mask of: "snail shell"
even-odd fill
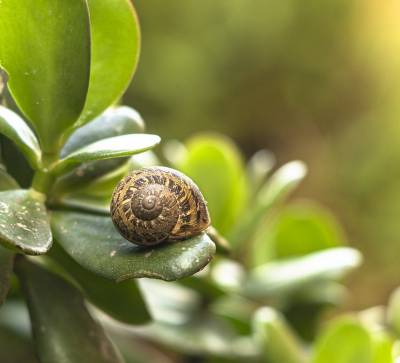
[[[167,240],[180,240],[196,235],[205,230],[210,224],[210,219],[205,200],[199,189],[191,179],[176,170],[164,167],[151,167],[137,170],[124,177],[116,187],[113,193],[110,209],[113,223],[124,238],[136,244],[143,245],[154,245]]]

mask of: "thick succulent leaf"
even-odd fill
[[[74,124],[79,117],[84,106],[89,83],[90,63],[90,37],[89,16],[86,2],[81,0],[34,0],[30,1],[10,0],[3,0],[0,5],[0,64],[7,72],[9,77],[8,86],[16,102],[22,111],[33,124],[37,132],[43,150],[47,152],[53,152],[59,147],[60,137],[63,131]]]
[[[260,224],[268,211],[276,204],[280,202],[291,193],[293,190],[306,175],[306,167],[301,161],[293,161],[286,164],[276,171],[272,176],[261,188],[257,194],[253,199],[252,205],[248,208],[236,225],[233,231],[228,235],[228,239],[233,246],[236,246],[252,237],[256,229]]]
[[[85,295],[92,303],[115,319],[127,324],[143,324],[150,321],[150,316],[140,290],[137,285],[136,281],[126,281],[119,283],[114,282],[97,275],[82,267],[67,254],[62,249],[56,242],[50,252],[50,257],[56,261],[82,288]]]
[[[118,107],[112,107],[96,118],[78,129],[72,134],[63,147],[61,153],[61,157],[65,157],[69,154],[83,147],[100,140],[107,138],[128,134],[144,132],[145,127],[144,122],[138,112],[132,108],[125,106]]]
[[[129,134],[105,139],[95,142],[73,152],[58,162],[52,171],[55,174],[59,174],[64,173],[72,169],[77,165],[88,162],[98,160],[103,160],[128,156],[146,151],[157,145],[160,141],[160,137],[156,135],[146,134]]]
[[[180,141],[175,139],[171,139],[164,142],[162,148],[162,152],[165,159],[169,164],[173,168],[179,168],[184,162],[185,158],[188,157],[188,151],[185,145]]]
[[[58,180],[53,191],[60,203],[66,205],[76,204],[78,209],[99,211],[102,214],[109,214],[109,205],[112,193],[117,183],[129,172],[138,168],[161,165],[154,153],[150,150],[145,152],[131,156],[128,160],[122,158],[103,160],[84,164],[78,167]],[[60,198],[64,193],[65,195]]]
[[[189,288],[199,293],[204,302],[208,302],[215,301],[226,293],[224,290],[213,281],[211,279],[206,271],[203,271],[207,273],[196,274],[192,276],[183,279],[178,282],[183,286]]]
[[[129,0],[87,0],[90,16],[92,41],[91,48],[91,64],[89,88],[88,94],[84,110],[79,120],[78,125],[82,125],[100,114],[108,107],[120,98],[128,85],[134,73],[138,61],[140,46],[140,34],[138,20],[134,9]]]
[[[392,363],[393,359],[394,343],[394,339],[387,333],[383,331],[377,331],[371,334],[372,341],[373,357],[372,363]]]
[[[250,184],[251,184],[252,193],[256,194],[263,183],[264,183],[267,176],[274,166],[276,161],[275,156],[269,150],[261,149],[251,156],[246,166],[246,170]]]
[[[67,253],[76,261],[84,267],[98,275],[119,282],[127,279],[145,277],[167,280],[176,280],[194,274],[208,264],[215,252],[215,244],[204,234],[179,242],[171,243],[164,243],[155,247],[144,248],[133,244],[123,239],[114,227],[110,217],[95,216],[77,213],[52,212],[52,228],[56,239]]]
[[[373,354],[371,340],[367,330],[357,321],[351,318],[343,318],[332,323],[328,327],[318,338],[315,345],[312,363],[324,363],[328,362],[333,363],[372,363]]]
[[[291,204],[280,210],[278,214],[263,224],[256,234],[252,248],[252,263],[256,266],[267,262],[273,260],[305,255],[309,253],[324,249],[342,246],[346,244],[346,239],[343,231],[340,225],[334,216],[328,210],[313,202],[307,201],[304,201]]]
[[[10,286],[10,282],[15,254],[11,251],[0,246],[0,306],[3,303],[7,295]],[[0,190],[17,189],[18,185],[11,176],[10,176],[0,167]]]
[[[3,168],[0,168],[0,191],[16,189],[19,189],[19,185],[18,184],[13,177],[6,172]]]
[[[73,170],[58,178],[53,187],[52,194],[58,197],[64,194],[79,191],[89,185],[97,179],[102,177],[111,171],[112,171],[127,164],[126,158],[116,158],[85,163],[77,167]]]
[[[83,212],[88,212],[94,214],[106,216],[110,216],[110,198],[95,198],[77,193],[65,196],[54,206],[60,208]]]
[[[256,339],[261,348],[263,355],[268,362],[275,363],[303,363],[307,362],[306,356],[305,352],[298,339],[290,328],[281,314],[272,308],[266,307],[262,307],[256,311],[253,321],[253,327]]]
[[[390,297],[388,306],[387,315],[388,322],[392,328],[396,333],[396,334],[400,336],[400,288],[396,288],[398,289],[394,290]]]
[[[123,177],[127,175],[132,169],[129,162],[123,165],[119,168],[112,171],[98,178],[87,185],[81,188],[80,193],[89,197],[100,198],[108,199],[108,205],[111,200],[111,196],[113,191],[115,187],[120,181]]]
[[[254,298],[263,298],[275,295],[280,295],[287,294],[299,291],[316,283],[338,279],[346,273],[360,265],[362,259],[361,255],[357,250],[350,248],[343,247],[341,248],[334,248],[310,254],[303,257],[268,263],[252,270],[249,277],[244,286],[244,293]]]
[[[199,295],[195,290],[184,287],[176,282],[168,282],[159,280],[143,278],[138,281],[152,316],[155,321],[174,324],[180,324],[185,323],[202,310],[203,306],[202,301]]]
[[[253,301],[246,299],[238,295],[227,295],[213,302],[210,306],[212,313],[228,321],[235,329],[239,333],[243,335],[251,335],[253,330],[251,325],[252,319],[254,312],[255,307]]]
[[[237,334],[224,320],[210,314],[204,313],[199,313],[192,319],[182,324],[176,324],[161,322],[156,322],[148,326],[134,328],[118,326],[113,326],[112,330],[114,334],[129,334],[133,337],[138,336],[159,344],[170,350],[174,350],[181,353],[192,355],[211,356],[230,359],[237,359],[237,361],[242,362],[256,358],[260,354],[251,337],[244,337]]]
[[[212,280],[218,287],[224,291],[231,292],[235,292],[240,290],[245,282],[246,274],[244,267],[236,261],[227,258],[223,259],[221,258],[216,261],[212,266],[211,275]]]
[[[0,246],[0,305],[2,305],[7,295],[10,286],[10,282],[13,266],[14,256],[15,256],[13,252]]]
[[[33,169],[37,169],[40,168],[41,160],[41,150],[37,139],[35,135],[28,125],[15,113],[0,105],[0,133],[4,135],[8,138],[13,141],[26,158]]]
[[[0,243],[7,247],[22,253],[33,255],[37,255],[46,253],[52,245],[52,237],[45,205],[43,203],[43,196],[39,193],[28,190],[17,189],[13,190],[0,192]]]
[[[187,145],[187,151],[180,162],[179,169],[194,180],[199,187],[204,196],[207,201],[213,225],[222,235],[226,234],[237,220],[242,218],[241,214],[246,201],[248,190],[248,185],[245,175],[243,162],[239,151],[233,143],[227,138],[220,136],[210,136],[205,135],[198,136],[188,141]]]
[[[171,356],[170,352],[166,351],[164,352],[159,349],[155,349],[148,344],[144,343],[142,339],[133,337],[125,334],[113,334],[111,337],[116,344],[123,355],[127,363],[176,363],[176,360]]]
[[[124,106],[109,109],[97,118],[75,131],[67,141],[61,152],[61,157],[65,157],[69,154],[83,147],[100,140],[106,138],[136,133],[144,131],[144,123],[138,112],[131,108]],[[100,177],[127,163],[127,158],[118,158],[114,159],[102,160],[85,163],[59,178],[54,187],[54,194],[59,195],[72,191],[76,191]]]
[[[22,285],[23,292],[27,300],[32,323],[32,327],[36,351],[42,363],[74,363],[78,362],[93,363],[115,363],[122,362],[122,358],[108,339],[103,330],[94,320],[88,312],[81,294],[71,285],[59,277],[24,259],[17,259],[16,264],[16,272]]]

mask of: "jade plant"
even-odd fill
[[[158,135],[144,134],[144,124],[137,112],[129,108],[115,105],[128,85],[137,65],[140,43],[137,15],[129,1],[11,1],[0,2],[0,64],[7,77],[7,88],[16,106],[15,111],[0,105],[0,133],[16,147],[2,163],[0,200],[1,286],[0,303],[4,301],[14,271],[29,307],[36,347],[41,361],[59,362],[62,355],[66,361],[115,362],[121,358],[102,330],[90,316],[83,302],[83,296],[115,319],[132,324],[146,323],[151,317],[134,278],[155,277],[167,280],[174,280],[193,274],[205,266],[215,252],[215,244],[204,234],[185,242],[186,252],[177,244],[169,244],[160,249],[144,250],[124,240],[116,232],[108,215],[109,187],[132,167],[129,156],[151,149],[161,141]],[[5,170],[17,161],[17,153],[22,154],[28,163],[19,165],[30,181],[25,189]],[[107,190],[105,199],[100,189]],[[41,259],[27,256],[47,256]],[[60,275],[70,282],[64,282]]]
[[[215,134],[199,134],[182,143],[176,140],[165,141],[160,149],[150,150],[160,143],[158,135],[145,134],[145,124],[137,110],[118,104],[134,73],[139,57],[140,37],[137,16],[129,0],[0,0],[0,62],[5,88],[1,81],[0,131],[1,135],[0,196],[0,361],[32,363],[122,362],[133,363],[156,362],[239,362],[248,361],[278,363],[388,363],[398,356],[399,312],[399,292],[394,293],[387,310],[380,307],[334,319],[320,331],[319,319],[326,310],[342,302],[348,292],[340,279],[362,262],[360,252],[347,246],[345,234],[331,213],[315,202],[300,200],[285,202],[306,174],[306,166],[301,161],[292,161],[276,169],[273,155],[263,149],[246,161],[231,139]],[[124,240],[114,227],[109,212],[111,194],[117,182],[133,169],[162,164],[180,170],[196,182],[207,200],[212,222],[212,228],[195,237],[154,247],[141,247]]]

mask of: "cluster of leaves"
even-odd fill
[[[159,143],[159,136],[144,134],[144,122],[136,111],[128,107],[112,106],[120,97],[129,83],[137,63],[139,48],[139,31],[136,17],[129,0],[43,0],[39,1],[1,0],[0,5],[0,65],[7,72],[10,109],[0,105],[0,124],[2,155],[0,176],[0,305],[0,360],[8,362],[127,362],[161,362],[182,361],[189,356],[212,362],[235,361],[300,362],[377,363],[390,362],[397,349],[393,332],[385,329],[382,308],[334,321],[314,342],[317,318],[328,306],[339,304],[347,290],[338,280],[361,262],[361,254],[345,245],[343,234],[335,219],[321,207],[310,202],[300,201],[282,208],[282,203],[307,173],[304,164],[297,161],[288,163],[269,175],[274,166],[273,156],[265,151],[258,152],[245,164],[235,145],[218,135],[200,135],[183,144],[176,141],[166,143],[161,156],[167,164],[184,172],[196,181],[207,199],[214,227],[204,234],[181,242],[145,249],[125,241],[114,229],[107,209],[116,181],[133,169],[162,163],[150,149]],[[392,331],[399,331],[399,293],[392,300],[388,314]],[[217,249],[217,256],[209,263]]]

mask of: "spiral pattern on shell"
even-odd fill
[[[210,224],[210,219],[205,200],[199,189],[191,179],[176,170],[164,167],[152,167],[137,170],[124,177],[116,187],[113,193],[110,209],[113,223],[124,238],[136,244],[143,245],[154,245],[167,240],[180,240],[196,235],[208,228]]]

